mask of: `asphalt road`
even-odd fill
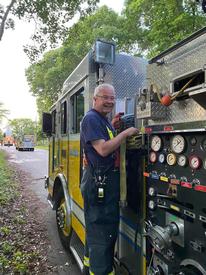
[[[49,260],[52,264],[56,266],[56,272],[52,273],[54,275],[64,275],[68,274],[73,275],[80,275],[81,273],[73,257],[70,253],[66,252],[62,246],[59,240],[57,230],[55,216],[55,211],[53,211],[47,201],[47,192],[44,187],[44,176],[48,174],[48,151],[45,150],[35,149],[34,152],[27,152],[17,151],[14,146],[9,147],[1,147],[9,153],[9,160],[10,164],[15,163],[18,168],[25,172],[30,174],[31,178],[31,189],[33,190],[45,207],[43,211],[50,241],[50,247],[48,248],[49,254]]]

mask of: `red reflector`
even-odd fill
[[[173,130],[173,126],[164,126],[164,131],[172,131]]]
[[[176,185],[180,184],[180,181],[177,179],[170,179],[170,183],[172,184],[176,184]]]
[[[152,132],[152,128],[145,128],[145,132],[147,133],[151,133]]]
[[[149,173],[145,172],[142,174],[146,177],[149,177]]]
[[[197,191],[206,192],[206,186],[201,185],[197,185],[193,188]]]
[[[181,182],[181,186],[186,188],[190,188],[191,189],[192,188],[192,184],[188,182]]]

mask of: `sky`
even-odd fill
[[[32,41],[29,40],[33,32],[33,26],[29,24],[19,20],[16,24],[14,31],[10,30],[5,30],[2,41],[0,41],[0,102],[4,103],[4,108],[10,111],[10,113],[8,116],[9,119],[20,118],[29,118],[35,121],[38,119],[36,105],[36,101],[29,91],[29,87],[26,80],[25,73],[25,69],[29,67],[30,63],[26,55],[23,51],[23,45],[24,45]],[[109,0],[100,0],[100,5],[106,5],[114,10],[119,13],[121,12],[123,6],[124,0],[113,1]],[[4,119],[3,123],[3,127],[5,127],[7,123]],[[0,0],[1,4],[5,4],[5,0]]]

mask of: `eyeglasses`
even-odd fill
[[[97,95],[95,96],[101,98],[105,101],[109,101],[107,100],[115,101],[116,98],[113,96],[105,96],[107,95],[100,96],[102,95]]]

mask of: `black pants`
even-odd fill
[[[118,235],[119,217],[119,172],[111,169],[103,173],[106,178],[105,197],[103,202],[99,203],[97,199],[97,195],[93,171],[89,168],[85,168],[81,184],[81,189],[84,200],[84,209],[86,232],[86,240],[87,244],[86,247],[85,256],[89,258],[89,262],[90,264],[89,268],[91,272],[95,275],[107,275],[112,272],[113,268],[113,264],[114,250],[116,240]]]

